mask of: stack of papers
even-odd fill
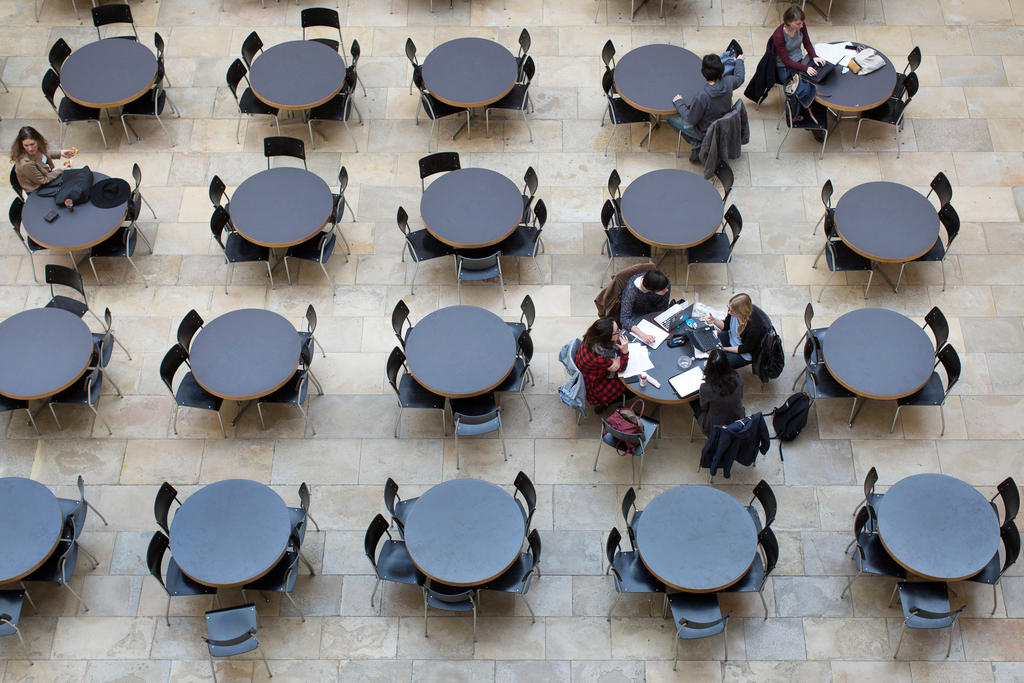
[[[630,377],[651,369],[655,366],[650,359],[647,347],[641,343],[635,342],[628,345],[629,361],[626,368],[620,371],[619,377]]]
[[[670,378],[669,382],[672,387],[681,398],[688,396],[697,392],[704,379],[703,368],[698,366],[690,369],[674,377]]]
[[[845,67],[850,59],[858,53],[857,49],[849,50],[846,49],[846,43],[833,44],[831,43],[821,43],[814,46],[815,51],[819,57],[832,64]]]

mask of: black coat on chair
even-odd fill
[[[777,79],[776,75],[775,52],[771,38],[769,38],[764,55],[759,62],[755,72],[744,91],[744,96],[758,104],[763,101],[776,83]]]

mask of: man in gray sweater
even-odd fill
[[[667,123],[681,134],[692,146],[690,157],[691,162],[699,162],[699,150],[705,134],[712,123],[729,112],[732,107],[732,92],[743,83],[745,76],[744,62],[742,54],[737,55],[733,73],[723,76],[724,68],[719,55],[709,54],[702,58],[701,72],[707,83],[693,98],[692,102],[686,103],[682,95],[677,93],[673,99],[673,104],[678,112],[678,116],[668,116]]]

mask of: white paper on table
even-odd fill
[[[619,377],[629,377],[651,369],[655,366],[650,359],[647,347],[643,344],[638,342],[628,343],[628,348],[629,360],[626,368],[619,372]]]
[[[697,392],[702,384],[704,376],[703,368],[697,366],[669,379],[669,383],[680,397],[685,397]]]
[[[649,346],[654,349],[658,348],[668,337],[670,333],[648,320],[641,320],[637,325],[638,329],[645,334],[654,337],[655,342]]]
[[[846,43],[835,44],[827,43],[821,43],[814,46],[817,56],[832,64],[839,66],[846,66],[849,60],[856,54],[857,50],[846,50]]]
[[[710,353],[706,351],[702,351],[698,348],[694,347],[694,359],[706,359]]]

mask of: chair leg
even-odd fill
[[[893,433],[899,414],[901,406],[897,404],[897,406],[891,426],[890,433]]]
[[[456,425],[455,434],[456,461],[456,470],[460,469],[459,439],[458,438],[457,426]]]
[[[226,431],[220,411],[216,411],[222,432],[223,438],[227,439]],[[177,407],[175,413],[175,421],[176,423],[177,411]]]
[[[259,650],[269,677],[274,677],[270,669],[269,664],[266,658],[262,648],[256,648]]]
[[[900,270],[898,276],[897,281],[894,287],[894,293],[898,293],[898,289],[901,283],[903,273],[904,273],[906,262],[900,265]]]
[[[75,590],[71,588],[70,584],[63,580],[63,584],[67,589],[78,601],[82,607],[83,611],[88,612],[89,608]]]
[[[399,410],[396,416],[394,423],[394,438],[398,439],[401,416],[404,410],[404,407],[400,405]]]
[[[315,575],[314,569],[309,560],[300,552],[300,558],[306,566],[309,571],[311,576]]]
[[[32,425],[37,434],[37,435],[41,436],[31,411],[29,408],[26,408],[29,423]]]
[[[867,299],[868,297],[868,292],[873,278],[873,274],[874,270],[872,269],[869,273],[869,278],[867,283],[865,287],[865,291],[864,298]]]
[[[49,403],[49,408],[52,415],[58,427],[58,431],[62,431],[62,427],[57,416],[55,412],[53,403]]]
[[[101,122],[98,120],[96,120],[103,141],[105,150],[109,148],[106,140],[104,131]]]
[[[94,405],[88,405],[94,414],[95,418],[101,422],[108,432],[108,435],[112,435],[112,432],[109,426],[98,413]]]
[[[269,259],[266,263],[267,268],[272,290],[276,289],[272,273],[272,268]]]
[[[906,628],[906,623],[904,622],[901,627],[896,647],[893,653],[893,658],[896,659],[899,651]]]
[[[303,613],[294,600],[290,592],[285,592],[284,594],[291,603],[294,608],[299,614],[303,622],[307,621],[306,620]]]
[[[82,553],[86,555],[92,563],[94,568],[98,567],[99,563],[95,556],[83,546],[79,543],[79,549]]]
[[[597,452],[594,463],[593,469],[596,473],[598,461],[600,453],[602,441],[599,441]]]
[[[857,127],[855,133],[855,137],[852,146],[853,149],[856,149],[856,145],[859,135],[860,127],[864,120],[863,118],[858,119]]]

